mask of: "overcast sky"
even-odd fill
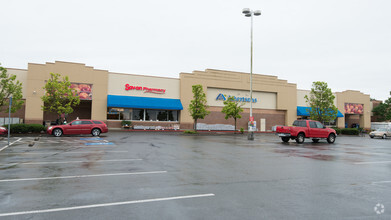
[[[254,73],[273,75],[297,84],[298,89],[310,89],[313,81],[326,81],[333,92],[348,90],[358,90],[370,95],[374,98],[384,100],[390,96],[391,84],[391,1],[387,0],[238,0],[149,0],[108,1],[86,0],[49,1],[35,0],[2,0],[0,18],[0,61],[4,67],[26,69],[28,63],[41,63],[58,61],[79,62],[98,69],[104,69],[115,72],[171,77],[179,77],[179,72],[191,72],[195,70],[216,69],[246,72],[250,72],[250,18],[244,17],[241,12],[243,8],[260,9],[263,15],[254,18]]]

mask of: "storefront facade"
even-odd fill
[[[145,76],[127,74],[109,73],[109,91],[107,97],[107,123],[109,127],[120,127],[122,119],[132,121],[133,128],[144,129],[180,129],[179,119],[180,113],[183,108],[180,99],[180,83],[179,79],[159,77]]]
[[[192,85],[198,84],[202,85],[207,98],[210,114],[204,119],[198,121],[200,130],[233,130],[234,119],[225,120],[225,116],[221,111],[223,107],[223,101],[232,96],[241,104],[243,109],[242,118],[237,120],[237,128],[247,129],[247,123],[249,118],[250,98],[250,78],[248,73],[208,69],[204,71],[194,71],[190,73],[180,73],[180,78],[171,78],[147,76],[133,74],[115,73],[104,70],[99,70],[78,63],[58,62],[54,63],[38,64],[28,64],[27,70],[9,68],[8,73],[16,75],[18,80],[23,83],[23,96],[25,100],[25,106],[12,116],[23,123],[43,123],[55,120],[57,115],[41,111],[43,103],[40,97],[44,95],[43,88],[51,73],[57,73],[68,77],[73,86],[78,90],[81,103],[68,117],[68,121],[78,118],[88,118],[105,121],[112,128],[120,128],[123,120],[130,120],[135,129],[192,129],[194,122],[189,113],[188,105],[193,98]],[[280,79],[275,76],[253,74],[253,116],[259,131],[269,131],[273,125],[291,125],[295,119],[306,117],[298,110],[308,107],[303,97],[310,91],[298,90],[296,85]],[[344,127],[356,124],[366,128],[370,128],[370,103],[369,96],[356,91],[336,92],[335,104],[340,112],[338,119],[334,122],[337,127]]]
[[[327,125],[333,126],[341,128],[351,128],[360,127],[368,129],[371,127],[371,118],[372,106],[370,100],[370,96],[362,93],[358,91],[346,90],[348,91],[332,93],[335,95],[334,104],[338,109],[337,119],[332,122],[323,122]],[[304,111],[310,107],[305,101],[305,95],[309,96],[310,92],[309,90],[297,90],[297,99],[298,109],[297,114],[298,118],[307,118],[309,115],[308,111]]]

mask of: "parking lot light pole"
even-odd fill
[[[257,16],[261,15],[261,11],[259,10],[257,10],[253,11],[248,8],[244,8],[242,11],[242,12],[246,17],[250,17],[251,19],[251,50],[250,55],[251,53],[250,60],[250,117],[249,124],[251,124],[253,120],[252,111],[252,101],[253,103],[252,96],[252,81],[253,63],[253,16]],[[254,131],[252,126],[250,127],[249,125],[248,140],[254,140]]]
[[[9,99],[9,114],[8,129],[8,145],[9,147],[10,132],[10,125],[11,121],[10,120],[11,112],[12,100],[12,96],[10,96]]]

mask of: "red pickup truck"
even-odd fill
[[[317,143],[321,139],[327,139],[327,143],[334,143],[337,135],[335,130],[330,128],[325,127],[323,124],[317,121],[309,120],[296,120],[293,124],[293,126],[276,126],[275,130],[277,135],[281,138],[283,142],[287,142],[291,139],[295,139],[297,143],[303,143],[306,138],[311,138],[313,142]]]

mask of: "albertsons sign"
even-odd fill
[[[216,98],[217,101],[222,100],[220,101],[224,101],[226,100],[230,97],[232,97],[236,100],[234,101],[241,102],[250,102],[251,99],[250,98],[242,97],[237,97],[229,95],[224,95],[226,94],[219,93],[217,97]],[[253,98],[252,101],[254,103],[258,102],[257,101],[257,98]]]

